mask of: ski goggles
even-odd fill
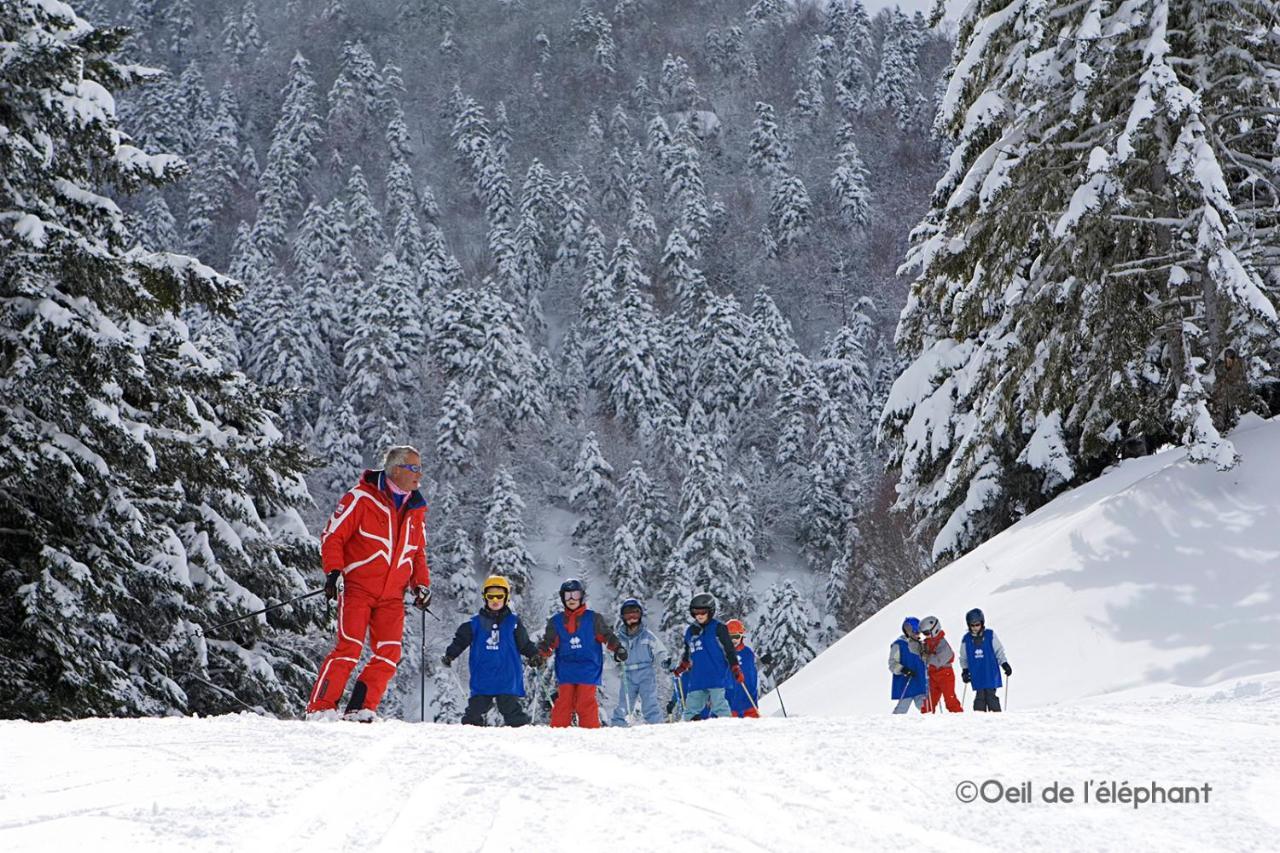
[[[743,639],[745,635],[740,633],[731,633],[730,636],[732,641],[737,642]]]
[[[691,615],[697,616],[698,615],[710,615],[710,608],[691,608],[690,611]]]
[[[498,601],[505,600],[508,596],[504,593],[499,592],[497,593],[485,593],[484,598],[489,601]]]
[[[422,468],[420,464],[400,464],[395,467],[402,468],[411,472],[416,473],[421,473]]]

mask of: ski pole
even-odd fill
[[[774,692],[778,698],[780,707],[785,718],[789,717],[788,716],[783,699],[780,691],[780,687],[774,676],[770,673],[770,679],[774,686]]]
[[[426,638],[426,612],[424,608],[422,615],[421,637],[420,674],[420,722],[425,722],[425,695],[426,673],[426,651],[427,647]]]
[[[1003,710],[1008,710],[1008,698],[1011,681],[1011,675],[1006,676],[1005,689],[1004,706]]]
[[[213,626],[206,630],[211,631],[215,631],[232,624],[294,603],[324,593],[326,589],[322,588],[295,597],[286,601],[259,609],[242,615]]]

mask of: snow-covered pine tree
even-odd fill
[[[850,573],[857,568],[857,546],[860,538],[856,527],[850,526],[845,538],[841,553],[832,560],[823,583],[823,612],[818,635],[818,641],[821,646],[826,647],[834,643],[842,634],[841,625],[849,605],[850,595]]]
[[[638,545],[628,525],[624,523],[617,527],[612,540],[612,552],[609,567],[609,575],[618,598],[633,597],[644,599],[648,593],[644,568]]]
[[[787,358],[799,355],[799,349],[794,339],[790,323],[783,317],[768,290],[762,287],[754,297],[748,335],[746,366],[744,373],[745,399],[748,405],[767,406],[786,379]]]
[[[1229,345],[1245,356],[1254,382],[1278,369],[1264,354],[1277,333],[1276,296],[1258,272],[1270,263],[1260,252],[1276,216],[1275,106],[1280,89],[1280,43],[1261,36],[1277,15],[1274,2],[1207,4],[1182,0],[1138,3],[972,4],[960,23],[953,72],[937,123],[956,145],[929,212],[916,232],[908,266],[918,273],[897,331],[898,348],[912,360],[885,404],[881,426],[892,464],[900,469],[899,506],[915,511],[937,533],[934,556],[961,554],[1074,483],[1095,476],[1115,459],[1127,436],[1142,434],[1153,447],[1170,440],[1186,444],[1191,458],[1230,468],[1237,455],[1210,416],[1205,399],[1221,352]]]
[[[489,573],[505,576],[510,581],[514,599],[529,589],[535,562],[526,547],[523,515],[525,503],[518,493],[514,479],[506,467],[497,470],[486,516],[482,542],[482,553]]]
[[[867,227],[871,204],[871,197],[868,181],[868,173],[853,138],[852,126],[846,123],[839,133],[840,145],[836,166],[830,184],[834,197],[836,210],[841,221],[852,231],[856,232]]]
[[[816,656],[809,640],[809,608],[791,579],[785,578],[770,587],[765,596],[757,629],[753,633],[757,658],[770,657],[768,671],[777,683],[787,679]]]
[[[863,109],[869,97],[871,82],[869,69],[873,60],[873,46],[871,36],[871,23],[862,0],[855,0],[849,8],[844,28],[844,38],[839,44],[839,57],[840,67],[835,80],[836,99],[847,112],[855,114]]]
[[[680,229],[676,228],[669,233],[661,260],[662,279],[668,291],[668,300],[676,305],[678,316],[691,326],[696,324],[705,311],[709,291],[705,276],[697,266],[697,254]]]
[[[664,342],[660,325],[650,305],[639,289],[640,282],[632,278],[625,282],[622,301],[611,313],[599,363],[593,369],[604,387],[606,409],[615,417],[632,426],[643,444],[648,445],[655,440],[659,431],[659,424],[667,399],[662,383]]]
[[[440,416],[437,422],[436,454],[450,474],[460,474],[474,464],[479,440],[475,430],[474,414],[467,400],[466,389],[457,379],[448,384],[440,404]]]
[[[204,144],[192,155],[193,171],[188,185],[187,220],[187,248],[200,254],[215,247],[214,233],[221,226],[227,226],[222,213],[233,206],[235,192],[240,186],[241,141],[239,135],[238,107],[231,84],[227,83],[222,90],[211,123],[203,131]]]
[[[321,401],[312,446],[325,462],[324,466],[317,474],[316,479],[320,487],[320,495],[336,497],[351,488],[361,471],[366,448],[360,433],[360,424],[349,400],[340,396],[335,402],[325,398]]]
[[[290,64],[289,79],[283,91],[283,102],[279,117],[273,131],[266,164],[259,179],[259,220],[268,220],[277,223],[267,231],[271,236],[272,244],[259,246],[264,251],[275,246],[284,236],[284,222],[301,208],[304,202],[304,180],[316,164],[314,149],[322,134],[315,101],[315,84],[308,61],[298,52]]]
[[[742,313],[738,304],[732,297],[711,296],[698,327],[695,339],[696,362],[692,377],[692,394],[720,430],[729,435],[745,402],[741,380],[748,363],[749,320]]]
[[[204,627],[305,590],[315,548],[296,510],[310,501],[301,480],[303,449],[284,440],[272,422],[273,397],[195,349],[175,312],[200,304],[225,314],[239,296],[235,284],[192,258],[161,252],[132,251],[128,222],[107,194],[168,182],[184,169],[176,156],[148,154],[124,141],[110,90],[120,90],[149,72],[113,60],[124,31],[93,27],[63,4],[13,0],[3,10],[4,41],[22,45],[20,61],[1,62],[0,201],[0,324],[7,333],[0,401],[0,639],[0,662],[8,676],[0,716],[28,719],[226,711],[247,705],[286,715],[303,706],[314,670],[299,637],[322,609],[307,603],[206,636]]]
[[[912,19],[896,9],[890,12],[881,49],[881,61],[873,88],[876,107],[888,111],[901,129],[906,129],[916,120],[921,104],[921,99],[916,90],[917,61],[920,39]]]
[[[453,603],[454,611],[463,614],[470,614],[476,610],[481,592],[474,568],[474,547],[470,535],[461,527],[456,527],[440,537],[438,560],[442,561],[445,574],[445,581],[442,588]]]
[[[327,95],[329,108],[326,119],[330,140],[338,149],[355,152],[370,138],[374,130],[383,123],[378,119],[382,114],[384,83],[368,50],[360,40],[343,44],[338,74]]]
[[[343,369],[347,382],[343,395],[361,415],[361,433],[375,448],[401,442],[406,434],[409,421],[407,377],[401,340],[389,330],[400,330],[405,306],[393,288],[371,287],[359,294],[351,335],[344,345]],[[389,253],[383,259],[394,265],[394,257]]]
[[[786,254],[797,246],[809,233],[813,221],[812,204],[803,180],[798,175],[788,175],[775,180],[771,194],[770,209],[772,233],[777,244],[779,254]]]
[[[614,473],[612,467],[602,454],[595,432],[588,432],[582,440],[573,472],[573,480],[569,493],[569,500],[573,509],[583,516],[576,525],[573,534],[574,541],[598,549],[605,547],[610,513],[616,499],[616,489],[613,482]]]
[[[669,524],[669,514],[666,508],[666,496],[645,472],[639,460],[635,460],[622,479],[619,490],[619,510],[632,535],[644,573],[644,578],[649,589],[656,589],[662,580],[663,568],[671,551],[671,541],[667,531]]]
[[[773,106],[765,102],[757,102],[755,106],[755,115],[750,142],[750,152],[748,161],[751,168],[767,178],[771,178],[783,175],[787,172],[788,153],[781,138]]]
[[[680,498],[681,534],[669,565],[670,572],[676,564],[687,568],[687,577],[693,588],[710,591],[732,609],[746,612],[739,604],[748,600],[750,593],[741,576],[737,548],[738,541],[725,493],[726,482],[722,462],[715,448],[716,441],[712,438],[697,438],[694,443],[688,471],[683,484]],[[669,576],[667,580],[668,586],[679,579]]]
[[[375,266],[383,261],[388,246],[381,215],[373,201],[369,185],[360,166],[352,166],[347,186],[347,208],[346,221],[350,224],[353,249],[365,273],[372,272]]]

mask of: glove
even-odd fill
[[[914,678],[915,671],[907,667],[901,667],[901,675],[908,679]]]
[[[736,682],[742,684],[745,682],[745,678],[740,666],[734,663],[731,667],[732,675]]]
[[[338,595],[339,589],[339,581],[341,577],[341,570],[335,570],[328,573],[326,577],[325,590],[325,596],[327,600],[334,601]]]
[[[966,684],[971,682],[970,670],[966,668],[962,669],[961,676],[962,681]]]
[[[628,653],[626,648],[620,646],[614,651],[613,656],[615,662],[622,663],[626,661],[628,657]]]
[[[414,606],[420,610],[425,611],[428,607],[432,596],[430,587],[426,585],[418,585],[414,591]]]
[[[691,662],[687,660],[683,660],[672,670],[672,674],[678,677],[691,668]]]
[[[452,663],[453,659],[446,655],[441,658],[442,665],[446,667],[450,667]]]
[[[676,706],[677,702],[676,698],[674,695],[667,704],[666,709],[666,713],[668,716],[672,715]]]
[[[1011,676],[1012,670],[1011,666],[1008,662],[1004,662],[1002,666],[1003,671],[1006,676]]]
[[[672,668],[672,660],[669,656],[663,660],[663,667],[669,670]]]

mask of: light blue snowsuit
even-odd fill
[[[619,623],[615,629],[622,646],[627,649],[628,656],[624,664],[619,689],[619,699],[608,725],[615,726],[628,726],[628,716],[639,698],[645,723],[659,723],[664,719],[657,693],[657,668],[660,662],[665,669],[671,666],[669,653],[660,638],[641,623],[634,634],[629,632],[625,624]]]

